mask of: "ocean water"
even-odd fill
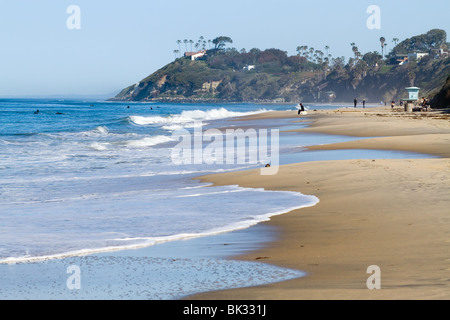
[[[80,101],[20,100],[1,100],[0,108],[0,263],[34,261],[129,248],[138,248],[165,242],[215,234],[249,227],[272,216],[305,206],[315,205],[316,197],[287,192],[274,192],[255,189],[246,189],[235,186],[213,187],[191,179],[202,174],[257,167],[262,164],[233,163],[221,164],[173,164],[171,151],[176,143],[172,135],[175,130],[193,130],[199,122],[204,126],[231,119],[268,110],[267,106],[250,104],[234,105],[207,105],[120,103]],[[287,110],[296,106],[270,106],[270,110]]]

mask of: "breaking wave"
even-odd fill
[[[241,117],[260,113],[267,112],[267,110],[263,109],[253,112],[236,112],[230,111],[224,108],[214,109],[204,111],[200,110],[184,111],[180,114],[171,115],[167,117],[155,116],[150,117],[138,116],[131,116],[127,119],[132,123],[138,125],[161,125],[163,129],[172,131],[183,127],[192,126],[192,123],[196,121],[206,121],[223,119],[237,117]]]

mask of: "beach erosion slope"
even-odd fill
[[[201,180],[220,185],[238,185],[245,187],[295,191],[316,196],[321,200],[317,205],[274,217],[266,223],[279,229],[279,239],[259,251],[234,258],[251,261],[257,260],[276,265],[306,271],[307,277],[262,286],[205,293],[193,296],[188,299],[235,300],[261,300],[396,299],[450,299],[450,293],[450,195],[450,119],[447,115],[435,112],[420,114],[409,114],[381,107],[366,109],[348,109],[311,112],[308,116],[300,118],[289,112],[273,112],[250,117],[255,120],[282,117],[291,118],[295,121],[309,122],[309,127],[300,131],[364,137],[364,139],[328,145],[312,146],[308,150],[381,149],[417,152],[435,156],[434,158],[414,159],[332,160],[300,163],[281,166],[277,176],[261,176],[259,170],[254,170],[204,176]],[[371,274],[367,268],[374,265],[379,267],[381,290],[368,290],[367,282]]]

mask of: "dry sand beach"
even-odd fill
[[[282,166],[276,176],[262,176],[258,170],[211,175],[200,179],[218,185],[239,185],[245,187],[295,191],[319,197],[320,201],[316,206],[295,211],[273,218],[267,223],[280,231],[278,240],[260,251],[234,258],[262,262],[305,271],[308,275],[303,278],[262,286],[200,294],[188,299],[240,300],[249,299],[280,300],[335,299],[450,299],[450,115],[436,112],[406,114],[400,110],[391,111],[390,106],[366,109],[345,109],[330,111],[312,111],[306,116],[299,118],[291,112],[272,112],[250,117],[255,120],[273,118],[291,118],[295,121],[309,121],[309,127],[298,131],[345,135],[365,138],[356,141],[309,147],[312,150],[365,149],[385,149],[417,152],[437,156],[432,159],[319,161]],[[381,270],[381,290],[368,290],[366,283],[368,278],[367,267],[377,265]]]

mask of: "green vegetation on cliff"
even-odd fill
[[[396,45],[386,58],[377,52],[360,53],[355,43],[350,44],[354,55],[346,62],[344,57],[333,58],[328,53],[329,47],[325,47],[326,53],[306,46],[297,47],[297,55],[288,56],[287,52],[278,49],[239,51],[234,48],[225,48],[227,43],[233,43],[230,37],[218,37],[211,42],[216,46],[208,51],[205,47],[206,41],[203,41],[204,55],[193,60],[188,54],[172,62],[136,84],[125,89],[112,100],[140,101],[215,101],[244,102],[296,102],[300,101],[319,102],[350,102],[356,97],[374,103],[405,98],[405,87],[416,86],[421,87],[421,94],[430,98],[440,90],[450,74],[450,60],[447,52],[448,48],[446,31],[436,29],[423,34],[403,41]],[[384,50],[385,39],[381,38],[382,49]],[[426,55],[413,56],[414,53],[425,53]],[[400,64],[407,57],[407,63]]]

